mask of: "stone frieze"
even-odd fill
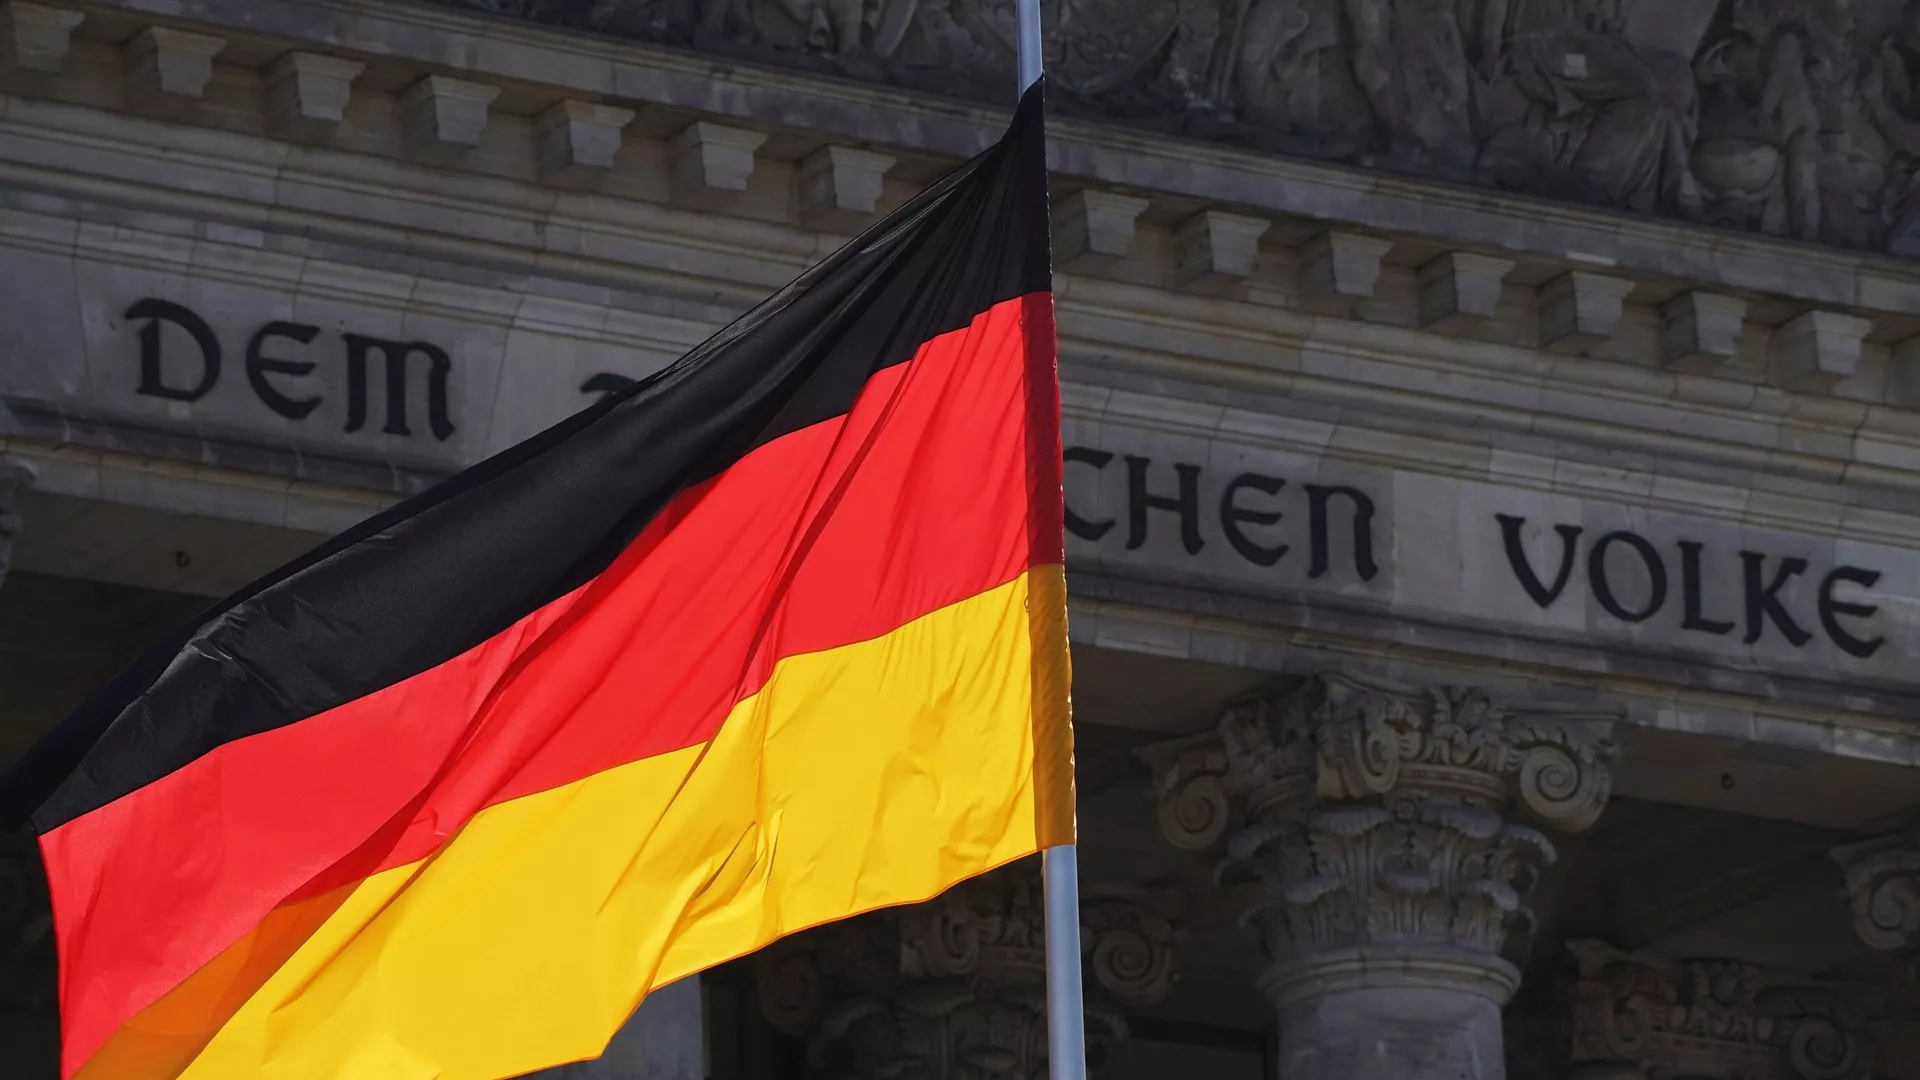
[[[1837,245],[1920,256],[1920,5],[1891,0],[1044,0],[1048,64],[1058,107],[1071,114],[1233,144]],[[443,0],[472,10],[983,101],[1009,97],[1014,57],[1011,0]]]

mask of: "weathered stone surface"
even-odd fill
[[[1096,189],[1081,189],[1061,199],[1051,210],[1055,264],[1066,270],[1096,270],[1116,264],[1129,256],[1134,238],[1136,220],[1151,204],[1147,199]]]
[[[359,61],[316,53],[295,51],[287,54],[274,62],[265,74],[270,128],[278,138],[316,138],[329,133],[341,123],[351,97],[352,83],[366,67]]]
[[[1811,310],[1773,331],[1772,355],[1776,376],[1784,387],[1801,391],[1820,392],[1851,376],[1860,358],[1862,341],[1872,328],[1870,320],[1840,312]]]
[[[590,183],[612,168],[621,146],[623,129],[636,117],[634,110],[575,100],[565,100],[547,109],[538,119],[538,168],[543,179],[575,185]]]
[[[1330,230],[1309,241],[1299,253],[1301,285],[1305,300],[1316,309],[1336,313],[1346,313],[1359,301],[1372,296],[1379,277],[1381,260],[1392,247],[1391,240],[1338,230]]]
[[[1920,24],[1895,0],[1869,0],[1858,5],[1738,0],[1722,18],[1720,0],[1649,4],[1467,2],[1439,7],[1400,0],[1286,0],[1223,8],[1207,0],[1105,0],[1093,5],[1047,4],[1046,64],[1057,107],[1074,113],[1309,156],[1849,246],[1920,253],[1920,201],[1913,192],[1920,151]],[[703,5],[674,0],[612,5],[586,0],[444,0],[464,7],[982,100],[1005,101],[1014,61],[1011,0],[887,0],[863,6],[816,0],[741,0]]]
[[[176,115],[204,96],[206,85],[211,77],[213,60],[227,45],[223,37],[155,26],[142,31],[127,44],[129,103],[137,110],[152,115],[166,117]]]
[[[802,220],[813,227],[842,232],[853,232],[871,222],[881,196],[885,176],[898,160],[894,156],[850,147],[826,146],[803,159],[797,171],[798,199]]]
[[[1523,817],[1563,831],[1581,831],[1597,819],[1611,791],[1610,717],[1510,710],[1476,690],[1450,689],[1425,693],[1324,674],[1282,697],[1256,697],[1230,708],[1213,737],[1142,751],[1159,770],[1156,786],[1162,805],[1177,805],[1172,841],[1191,850],[1225,834],[1229,864],[1268,886],[1259,921],[1275,963],[1267,989],[1282,1001],[1324,990],[1327,979],[1365,984],[1364,966],[1348,960],[1355,950],[1434,947],[1496,961],[1510,923],[1526,917],[1524,904],[1534,871],[1554,857],[1552,844]],[[1230,807],[1225,815],[1194,815],[1196,785],[1201,805]]]
[[[1625,953],[1596,940],[1571,942],[1581,976],[1572,993],[1572,1076],[1587,1080],[1642,1080],[1681,1076],[1729,1076],[1752,1080],[1869,1080],[1873,1075],[1873,1041],[1868,1030],[1877,1004],[1848,989],[1736,962],[1709,960],[1675,961]]]
[[[1513,260],[1464,252],[1450,252],[1434,258],[1421,266],[1418,273],[1420,321],[1423,327],[1440,332],[1448,332],[1491,318],[1496,314],[1502,294],[1504,278],[1515,265]]]
[[[488,122],[489,106],[500,93],[499,87],[438,75],[429,75],[410,86],[400,97],[401,119],[408,152],[419,160],[431,163],[448,163],[462,158],[478,145]]]
[[[1581,353],[1597,347],[1613,337],[1623,314],[1623,300],[1633,290],[1633,282],[1627,279],[1583,271],[1572,271],[1549,281],[1538,290],[1536,297],[1541,345],[1556,352]]]
[[[1510,930],[1532,925],[1528,900],[1542,868],[1556,857],[1553,843],[1527,820],[1561,831],[1583,830],[1596,820],[1611,793],[1614,749],[1609,716],[1505,708],[1477,690],[1449,688],[1423,693],[1326,673],[1281,696],[1256,696],[1232,706],[1218,724],[1215,747],[1197,738],[1146,749],[1171,841],[1187,849],[1224,835],[1223,877],[1257,883],[1257,898],[1245,917],[1258,929],[1271,962],[1259,981],[1279,1011],[1284,1076],[1312,1080],[1464,1077],[1495,1080],[1504,1075],[1499,1009],[1518,986],[1519,971],[1502,956]]]
[[[672,186],[675,198],[690,205],[705,206],[745,190],[754,168],[754,155],[767,138],[763,133],[702,121],[689,125],[669,141]]]
[[[1037,867],[1029,861],[970,880],[927,903],[849,920],[780,941],[755,957],[761,1010],[776,1026],[806,1040],[809,1074],[851,1080],[878,1080],[905,1075],[932,1080],[1026,1080],[1046,1073],[1045,949],[1042,897]],[[1166,996],[1177,974],[1167,898],[1143,891],[1083,888],[1081,912],[1089,1066],[1097,1072],[1127,1035],[1126,1011],[1152,1006]]]
[[[1661,346],[1663,362],[1671,369],[1687,371],[1706,371],[1736,356],[1743,334],[1746,303],[1743,299],[1695,290],[1680,295],[1662,308]]]
[[[72,31],[85,19],[82,13],[68,8],[19,0],[7,0],[0,4],[0,76],[22,76],[37,78],[60,73],[70,52]]]
[[[1206,209],[1181,223],[1174,230],[1175,265],[1173,271],[1173,283],[1178,288],[1202,292],[1228,289],[1252,274],[1257,260],[1259,240],[1272,226],[1267,219]]]
[[[1910,978],[1920,979],[1920,832],[1909,829],[1839,846],[1831,852],[1844,875],[1855,930],[1868,946],[1887,955],[1903,966]]]

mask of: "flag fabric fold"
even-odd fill
[[[59,946],[64,1076],[100,1080],[375,1078],[386,1080],[489,1080],[596,1055],[647,992],[815,924],[932,896],[962,879],[1073,837],[1060,458],[1040,87],[1027,92],[1007,135],[678,363],[358,526],[212,608],[127,668],[18,766],[3,790],[6,808],[34,825],[48,870]]]

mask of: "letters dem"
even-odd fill
[[[123,315],[128,321],[145,320],[140,329],[140,378],[136,393],[179,403],[198,401],[213,389],[222,375],[223,353],[221,343],[211,327],[191,309],[163,299],[146,298],[132,305]],[[407,402],[408,361],[417,355],[426,359],[427,421],[434,438],[444,441],[454,433],[448,406],[448,385],[452,371],[452,357],[432,343],[386,340],[342,331],[347,377],[347,405],[344,432],[361,431],[367,420],[369,359],[377,353],[384,365],[385,423],[380,430],[391,435],[410,436]],[[248,340],[244,357],[244,374],[255,396],[271,411],[290,420],[303,421],[323,400],[319,393],[309,392],[301,383],[316,370],[316,361],[294,358],[322,332],[318,326],[277,320],[262,325]],[[176,359],[170,368],[162,354],[162,323],[172,324],[187,334],[198,350],[197,360]]]

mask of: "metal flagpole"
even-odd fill
[[[1084,1012],[1081,961],[1077,851],[1072,844],[1044,849],[1043,856],[1049,1055],[1051,1080],[1086,1080]],[[1022,94],[1041,77],[1043,69],[1041,34],[1040,0],[1016,0],[1018,35],[1018,88]]]
[[[1086,1067],[1076,846],[1062,845],[1043,850],[1049,1053],[1051,1080],[1086,1080]]]
[[[1022,94],[1041,76],[1043,68],[1039,0],[1016,0],[1016,11],[1018,27],[1018,89]]]

